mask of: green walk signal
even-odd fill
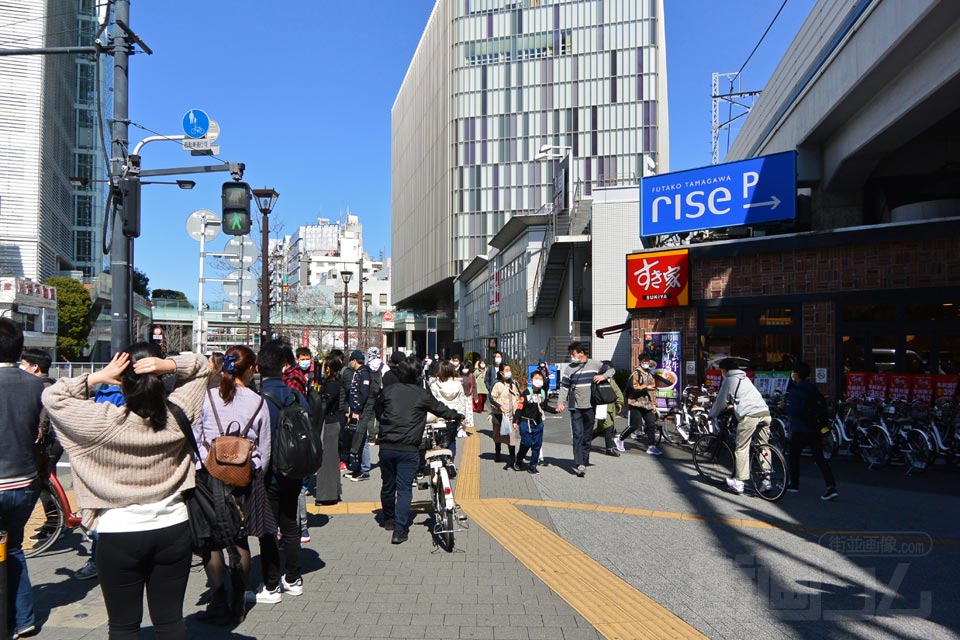
[[[227,182],[222,184],[222,228],[225,234],[237,236],[248,235],[251,230],[251,221],[250,206],[251,194],[249,184],[242,182]]]

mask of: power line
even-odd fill
[[[787,4],[788,0],[783,0],[782,4],[753,49],[736,74],[738,77],[752,58],[774,25],[779,16]]]

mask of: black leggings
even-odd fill
[[[145,586],[150,616],[158,640],[180,640],[188,637],[183,617],[183,602],[188,581],[191,561],[191,539],[188,522],[175,525],[155,530],[121,533],[100,533],[97,547],[96,560],[100,583],[109,619],[109,639],[113,640],[138,638],[143,614],[143,595]]]

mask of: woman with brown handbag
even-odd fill
[[[256,371],[257,358],[253,351],[244,346],[233,346],[224,354],[219,389],[209,390],[204,400],[199,422],[193,426],[204,468],[197,473],[207,472],[233,485],[235,495],[245,517],[245,535],[237,540],[235,547],[238,552],[242,581],[233,576],[234,603],[242,609],[237,611],[229,604],[224,584],[227,566],[222,550],[208,550],[202,553],[211,593],[204,619],[208,622],[225,625],[242,620],[243,594],[250,568],[250,551],[246,536],[259,536],[270,528],[263,515],[268,512],[262,474],[269,462],[271,442],[269,411],[260,396],[247,387]],[[238,460],[232,465],[230,459],[239,451],[245,452],[249,447],[238,446],[237,437],[248,439],[253,445],[249,452],[249,462]],[[277,531],[275,522],[271,531]]]

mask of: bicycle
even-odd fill
[[[35,541],[25,536],[23,543],[23,550],[25,557],[30,558],[39,555],[52,547],[65,531],[77,528],[82,528],[80,515],[73,511],[66,493],[56,475],[50,471],[40,490],[40,498],[34,508],[28,520],[26,527],[29,531],[32,527],[36,534],[46,531],[48,535],[40,537]],[[49,498],[54,506],[53,510],[48,513],[44,506],[44,498]]]
[[[658,447],[664,439],[671,444],[682,444],[691,445],[698,436],[710,432],[709,420],[707,416],[707,410],[711,403],[709,395],[704,387],[688,386],[683,391],[680,399],[667,399],[667,407],[657,407],[657,426],[655,434],[655,443]]]
[[[443,420],[435,423],[428,423],[424,431],[423,446],[425,450],[423,467],[418,475],[418,488],[429,488],[431,493],[431,504],[434,514],[433,535],[438,546],[448,552],[453,552],[455,544],[455,534],[465,530],[459,525],[467,518],[460,512],[460,505],[456,503],[452,487],[450,470],[454,467],[454,455],[447,446],[451,435],[450,427]]]
[[[707,481],[718,486],[723,485],[726,479],[734,476],[735,466],[734,452],[735,448],[736,420],[733,412],[728,410],[716,418],[717,433],[701,435],[693,444],[693,460],[698,473]],[[755,491],[759,497],[769,501],[777,501],[785,494],[788,477],[786,461],[781,451],[772,445],[759,443],[755,432],[750,444],[748,460],[751,480]],[[764,426],[764,422],[760,422],[758,429]]]

